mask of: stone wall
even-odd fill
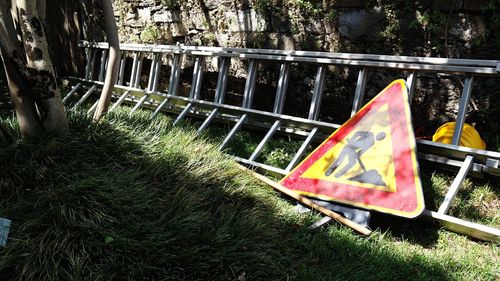
[[[213,0],[114,0],[115,12],[122,41],[137,43],[178,44],[231,47],[270,48],[293,50],[314,50],[318,51],[448,57],[459,58],[499,59],[500,45],[500,9],[499,0],[424,0],[416,1],[390,0]],[[420,74],[417,81],[417,92],[413,99],[414,124],[420,135],[429,136],[440,124],[454,119],[458,108],[457,100],[462,89],[463,77],[454,75],[437,75]],[[323,121],[344,122],[349,116],[357,75],[357,68],[330,67],[320,115]],[[500,94],[495,82],[499,78],[486,80],[477,78],[475,84],[467,121],[476,124],[483,135],[494,140],[500,130],[498,125],[487,121],[500,113],[497,105],[500,101]],[[316,69],[311,66],[302,65],[291,69],[291,76],[284,112],[304,117],[308,112],[294,112],[310,102],[312,86]],[[279,66],[260,64],[255,107],[272,106]],[[369,73],[366,98],[370,99],[394,79],[404,78],[407,73],[377,70]],[[231,75],[228,87],[228,100],[241,98],[246,76],[246,67],[243,61],[234,60],[231,65]],[[216,78],[214,61],[208,67],[203,86],[203,95],[214,91]],[[188,93],[192,62],[185,60],[180,92]],[[169,77],[167,72],[161,77]]]
[[[131,42],[171,44],[179,42],[184,44],[232,47],[247,47],[328,51],[335,52],[353,52],[453,57],[491,58],[495,54],[490,51],[499,47],[490,39],[498,27],[489,16],[496,13],[492,0],[444,0],[402,1],[338,0],[334,1],[320,0],[133,0],[114,0],[115,14],[120,27],[120,34],[123,41]]]

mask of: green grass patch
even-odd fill
[[[379,229],[370,237],[362,238],[346,227],[332,224],[312,232],[306,227],[320,218],[316,213],[300,214],[293,212],[295,204],[240,171],[231,160],[217,151],[217,141],[196,135],[190,126],[172,127],[170,118],[164,116],[149,121],[150,112],[139,112],[130,117],[124,108],[109,115],[98,126],[90,125],[92,119],[82,112],[70,112],[71,133],[63,137],[44,136],[36,142],[21,141],[14,119],[1,119],[2,126],[9,132],[11,138],[0,140],[0,216],[13,220],[8,245],[0,250],[0,280],[7,280],[495,280],[500,278],[498,245],[475,241],[419,221],[410,221],[384,216],[374,226]],[[486,186],[470,194],[471,205],[497,195],[494,186]],[[289,157],[284,149],[270,160],[275,161]]]

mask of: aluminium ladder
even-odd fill
[[[447,169],[459,170],[438,211],[425,210],[423,215],[436,220],[448,229],[485,240],[500,241],[500,230],[447,215],[452,202],[467,175],[482,177],[486,175],[498,177],[500,173],[500,152],[468,148],[459,145],[474,80],[478,76],[500,76],[500,61],[453,59],[398,56],[253,49],[131,44],[121,44],[122,56],[118,80],[114,89],[114,103],[110,111],[124,103],[133,106],[131,113],[144,106],[153,109],[152,118],[164,111],[177,114],[174,125],[188,116],[203,119],[197,133],[203,132],[214,120],[234,124],[220,145],[220,150],[226,148],[241,129],[248,128],[264,130],[266,134],[248,158],[233,156],[238,162],[279,175],[286,175],[298,164],[311,144],[322,140],[342,125],[319,120],[319,113],[329,66],[359,67],[356,87],[350,112],[352,117],[363,105],[367,76],[370,71],[385,69],[409,73],[406,78],[409,96],[413,96],[418,73],[457,73],[465,77],[463,90],[459,102],[455,128],[451,145],[417,139],[419,159],[433,163]],[[85,51],[87,60],[84,78],[68,77],[75,85],[62,101],[66,103],[82,89],[86,90],[73,107],[81,106],[103,83],[109,46],[105,43],[80,42]],[[307,118],[284,114],[285,99],[290,77],[291,64],[307,64],[317,67]],[[258,162],[259,156],[268,142],[277,133],[304,139],[302,144],[286,167],[282,168]],[[272,110],[260,110],[253,107],[259,64],[280,63],[280,68],[276,93]],[[231,59],[235,59],[247,62],[248,70],[241,105],[232,105],[225,102]],[[213,100],[203,99],[200,94],[206,60],[217,59],[218,77]],[[182,61],[187,59],[194,61],[192,80],[188,97],[179,95],[179,86],[182,70]],[[167,89],[158,91],[161,67],[164,61],[169,61],[170,73]],[[142,89],[140,82],[144,57],[151,57],[151,67],[147,74],[148,80],[147,86]],[[128,58],[132,58],[130,77],[126,77]],[[95,109],[97,102],[90,107],[89,113]],[[96,71],[96,64],[100,58],[100,68]]]

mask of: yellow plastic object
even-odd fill
[[[459,145],[467,147],[479,149],[484,150],[486,147],[486,145],[475,128],[465,122],[462,132],[462,135],[460,140]],[[455,122],[448,122],[439,127],[434,134],[432,139],[433,141],[447,144],[451,144],[453,136],[455,126]]]

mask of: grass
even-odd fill
[[[36,142],[21,141],[14,119],[1,119],[2,126],[6,128],[11,138],[0,140],[0,215],[13,221],[7,246],[0,249],[0,280],[498,280],[500,276],[499,245],[475,241],[420,221],[409,221],[387,216],[374,216],[375,233],[366,239],[334,223],[312,232],[306,227],[320,218],[315,213],[299,214],[293,211],[295,204],[238,170],[233,162],[216,150],[218,143],[207,137],[198,137],[189,125],[172,128],[171,119],[165,116],[149,121],[149,112],[139,112],[130,117],[125,109],[121,109],[96,126],[90,125],[90,118],[82,112],[70,112],[71,133],[63,137],[44,136]],[[473,190],[467,202],[498,202],[498,187],[487,182],[481,188]],[[427,174],[427,184],[441,186],[440,181],[449,181],[445,174]],[[284,150],[267,161],[279,161],[287,157],[288,151]],[[485,215],[496,217],[498,213],[493,211]],[[491,223],[499,225],[497,216]],[[442,194],[436,190],[433,199]]]

